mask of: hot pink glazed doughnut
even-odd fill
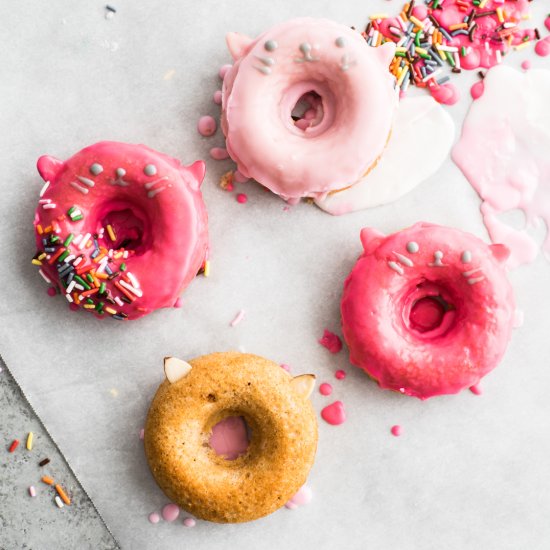
[[[101,142],[83,149],[65,162],[49,156],[40,157],[37,164],[38,171],[46,183],[42,189],[34,223],[38,251],[32,262],[39,265],[42,277],[60,290],[68,301],[92,312],[98,317],[111,317],[118,320],[137,319],[159,308],[173,306],[180,293],[196,275],[205,261],[208,243],[207,230],[207,216],[200,189],[206,167],[201,160],[186,167],[174,159],[144,146],[112,142]]]
[[[515,308],[513,290],[506,276],[504,264],[510,252],[505,246],[498,244],[488,245],[473,235],[454,229],[426,223],[418,223],[409,228],[386,237],[372,229],[362,229],[361,236],[364,251],[345,283],[341,307],[344,337],[349,347],[351,362],[366,371],[381,387],[424,399],[437,395],[456,393],[475,384],[498,364],[504,353],[511,334]]]
[[[243,175],[256,180],[285,199],[298,199],[302,197],[320,197],[331,191],[347,187],[363,176],[382,154],[390,133],[392,120],[398,97],[394,88],[395,80],[388,68],[395,49],[392,43],[376,48],[369,47],[359,33],[343,25],[324,19],[302,18],[283,23],[254,39],[235,33],[227,34],[227,45],[236,63],[226,72],[223,84],[221,125],[226,138],[227,150]]]

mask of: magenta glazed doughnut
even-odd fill
[[[504,264],[510,252],[505,246],[498,244],[488,245],[473,235],[451,228],[425,223],[419,223],[409,228],[386,237],[372,229],[362,229],[361,236],[364,251],[346,281],[341,305],[343,333],[350,350],[350,360],[377,381],[380,387],[423,399],[442,394],[452,394],[476,384],[499,363],[510,340],[515,309],[513,290],[506,276]]]
[[[204,264],[208,248],[207,215],[200,188],[206,167],[201,160],[189,166],[182,166],[179,161],[144,146],[105,141],[85,148],[64,162],[49,156],[39,157],[37,168],[44,181],[34,222],[37,250],[33,263],[39,265],[42,277],[60,291],[68,301],[101,317],[123,320],[136,319],[159,308],[170,307]]]

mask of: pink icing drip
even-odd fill
[[[527,70],[529,70],[531,67],[531,62],[528,60],[524,60],[521,64],[522,69]]]
[[[285,364],[281,364],[280,367],[284,369],[285,371],[290,372],[291,369],[289,365]]]
[[[477,396],[478,396],[482,395],[483,391],[481,386],[479,383],[474,385],[469,388],[472,393]]]
[[[310,488],[306,484],[300,488],[300,490],[285,504],[285,508],[293,510],[301,506],[307,505],[311,502],[312,498],[312,492]]]
[[[544,57],[550,55],[550,36],[547,37],[541,40],[539,40],[535,46],[535,51],[539,56]]]
[[[345,379],[346,375],[346,372],[343,370],[337,370],[335,374],[335,378],[339,380],[341,380]]]
[[[149,514],[148,518],[150,523],[154,524],[158,524],[160,521],[160,515],[156,512],[152,512],[154,513]]]
[[[216,132],[217,126],[217,121],[211,116],[207,115],[203,116],[199,119],[197,128],[199,133],[203,136],[207,137],[211,136]]]
[[[455,85],[450,83],[447,83],[436,87],[435,86],[430,87],[430,92],[433,98],[439,103],[447,105],[453,105],[457,103],[460,98],[460,94],[458,90]]]
[[[183,307],[183,299],[180,297],[178,297],[175,302],[173,307],[175,308],[179,308]]]
[[[246,423],[242,417],[227,417],[213,427],[209,443],[212,448],[217,454],[222,456],[228,460],[233,460],[245,453],[249,445],[248,433]]]
[[[332,393],[333,389],[330,383],[322,383],[319,387],[319,391],[321,395],[326,396],[330,395]]]
[[[237,202],[238,202],[241,204],[245,204],[248,200],[248,199],[247,195],[243,193],[239,193],[236,198]]]
[[[346,416],[345,412],[344,405],[341,401],[335,401],[335,402],[323,408],[321,412],[321,417],[328,423],[332,425],[339,425],[346,421]]]
[[[473,99],[475,100],[482,96],[484,91],[484,86],[483,81],[478,81],[472,85],[471,90],[470,88],[470,93]]]
[[[332,353],[335,354],[341,351],[342,347],[341,339],[337,335],[326,329],[325,329],[322,337],[317,341]]]
[[[162,510],[162,516],[165,521],[169,522],[173,522],[179,517],[180,511],[179,507],[176,504],[170,503],[164,506]]]
[[[393,436],[398,437],[401,435],[402,435],[402,427],[399,425],[395,425],[393,426],[392,426],[390,431]]]

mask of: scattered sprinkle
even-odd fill
[[[17,448],[20,442],[18,441],[20,440],[14,439],[9,448],[9,453],[13,453]]]
[[[34,498],[35,496],[36,498],[36,491],[35,487],[31,485],[30,487],[29,485],[28,491],[29,495]]]
[[[27,437],[26,446],[27,450],[31,451],[33,447],[33,442],[34,436],[33,432],[29,432]]]
[[[236,197],[237,202],[241,204],[245,204],[248,200],[248,198],[246,194],[244,193],[238,193]]]
[[[42,482],[48,485],[54,485],[55,482],[54,479],[48,476],[43,476],[41,479]]]
[[[57,495],[55,497],[55,502],[58,508],[63,508],[64,506],[64,504],[61,498]]]
[[[39,466],[42,467],[43,467],[50,463],[50,459],[49,458],[45,458],[39,462]]]
[[[72,504],[70,499],[62,487],[58,484],[55,485],[55,490],[56,490],[60,498],[63,500],[64,504],[68,505]]]
[[[393,436],[398,437],[401,435],[402,435],[402,427],[398,425],[393,425],[395,426],[392,426],[390,431]]]
[[[233,327],[234,327],[240,323],[243,320],[245,316],[245,312],[244,310],[240,310],[236,315],[232,321],[230,322],[230,326]]]
[[[339,336],[326,329],[325,329],[322,337],[317,341],[332,353],[335,354],[341,351],[342,347],[342,342]]]

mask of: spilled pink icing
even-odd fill
[[[335,354],[341,351],[342,347],[342,342],[339,336],[333,333],[327,329],[325,329],[322,337],[317,341],[332,353]]]
[[[539,40],[535,46],[535,51],[539,56],[544,57],[550,55],[550,36],[546,37],[546,38]]]
[[[478,382],[478,384],[473,385],[469,388],[471,392],[472,393],[477,396],[478,396],[482,395],[483,391],[481,386]]]
[[[346,375],[346,372],[343,370],[337,370],[335,373],[335,378],[339,380],[341,380],[345,379]]]
[[[321,412],[321,417],[328,423],[332,425],[339,425],[346,421],[346,415],[344,405],[341,401],[335,401],[335,402],[323,408]]]
[[[403,431],[401,426],[399,425],[395,425],[393,426],[392,426],[390,431],[393,436],[397,437],[401,436]]]
[[[430,86],[429,90],[433,98],[439,103],[447,105],[453,105],[457,103],[460,98],[460,93],[458,89],[454,84],[450,83],[446,83],[441,85],[435,86]]]
[[[331,394],[333,390],[331,384],[327,383],[321,383],[319,387],[319,393],[324,396],[327,396]]]
[[[217,454],[222,456],[228,460],[233,460],[245,453],[249,445],[248,433],[246,423],[242,417],[228,417],[218,423],[213,427],[209,442],[211,447]]]
[[[245,204],[248,200],[248,198],[246,194],[244,193],[238,193],[236,197],[237,202],[241,204]]]
[[[452,157],[482,199],[481,212],[485,224],[493,242],[505,243],[511,251],[508,266],[513,267],[533,261],[538,254],[539,245],[530,233],[543,222],[550,227],[550,110],[550,71],[534,69],[527,72],[520,72],[505,66],[500,66],[489,70],[484,80],[485,91],[482,97],[472,104],[464,122],[461,137],[452,152]],[[500,216],[504,213],[520,209],[525,214],[525,223],[520,229],[505,223]],[[546,255],[550,255],[550,231],[541,246]]]
[[[484,85],[482,80],[479,81],[473,84],[470,90],[471,97],[475,100],[482,96],[482,95],[484,91]]]
[[[310,503],[312,500],[313,495],[310,487],[304,484],[299,490],[285,505],[286,508],[293,510],[300,506],[304,506]]]
[[[176,520],[179,516],[180,512],[180,508],[176,504],[170,503],[164,506],[162,510],[162,516],[164,520],[168,522],[172,522]]]

